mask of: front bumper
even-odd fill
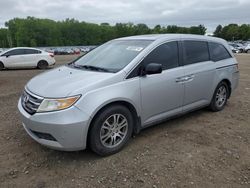
[[[36,141],[41,144],[54,149],[66,151],[73,151],[82,150],[86,148],[87,134],[90,117],[76,107],[72,107],[68,109],[60,111],[55,112],[43,113],[37,113],[33,115],[28,114],[23,108],[21,104],[21,99],[18,103],[18,108],[21,115],[21,119],[23,124],[23,126],[27,133]],[[39,134],[35,133],[39,133],[47,135],[51,135],[53,139],[47,139],[47,137],[41,138]]]

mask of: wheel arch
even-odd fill
[[[5,69],[5,64],[1,61],[0,60],[0,64],[2,64]]]
[[[47,62],[45,63],[49,64],[48,61],[49,60],[43,59],[38,59],[40,60],[36,63],[38,64],[40,62]]]
[[[137,110],[135,106],[131,103],[125,100],[116,100],[103,105],[99,108],[97,110],[92,116],[91,121],[90,119],[87,135],[87,146],[89,143],[89,135],[91,128],[92,128],[94,119],[104,110],[107,108],[108,108],[113,105],[120,105],[124,106],[130,110],[128,111],[130,111],[134,121],[133,132],[134,134],[138,134],[140,132],[141,128],[141,120]]]
[[[49,65],[49,62],[47,60],[41,59],[37,62],[36,67],[39,69],[45,69],[38,66],[40,65],[38,64],[42,63],[46,63],[46,67],[45,67],[46,69]]]
[[[231,87],[231,83],[229,79],[225,78],[221,80],[222,81],[218,83],[225,82],[227,84],[229,91],[228,98],[230,98],[232,89]]]

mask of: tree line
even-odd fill
[[[146,24],[118,23],[112,26],[108,23],[96,24],[91,23],[83,22],[73,19],[68,19],[61,21],[56,21],[48,19],[41,19],[33,17],[29,17],[25,18],[15,18],[10,20],[5,23],[6,28],[0,29],[0,47],[30,46],[32,47],[53,46],[61,46],[94,45],[98,45],[115,38],[128,36],[135,35],[147,34],[166,33],[188,33],[204,35],[206,32],[206,28],[202,25],[195,26],[189,27],[180,27],[173,25],[168,26],[164,27],[157,25],[153,28],[149,28]]]
[[[214,36],[222,38],[229,41],[240,40],[246,41],[250,39],[250,25],[248,24],[244,24],[240,25],[236,24],[230,24],[223,27],[222,25],[218,25],[214,33]]]
[[[66,46],[89,45],[98,45],[115,38],[129,36],[133,35],[150,34],[179,33],[204,35],[207,29],[202,25],[187,27],[181,27],[174,25],[163,26],[157,25],[153,28],[148,27],[147,25],[142,23],[138,24],[128,23],[118,23],[114,25],[107,23],[95,24],[82,21],[83,22],[73,19],[68,19],[61,21],[56,21],[49,19],[43,19],[32,17],[25,18],[15,18],[10,20],[5,23],[6,28],[0,28],[0,48],[22,46],[38,47],[49,46]],[[236,24],[230,24],[230,25],[223,27],[219,25],[214,32],[215,36],[223,38],[227,40],[240,40],[238,39],[246,40],[250,38],[250,25],[244,24],[240,26]]]

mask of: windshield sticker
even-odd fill
[[[130,46],[126,48],[127,50],[139,52],[143,50],[143,47],[131,46]]]

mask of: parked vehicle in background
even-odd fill
[[[9,49],[1,53],[0,54],[0,70],[7,68],[25,68],[32,67],[42,69],[44,69],[50,66],[55,64],[54,54],[53,53],[49,53],[38,49],[32,48],[22,47],[18,47],[20,48],[15,48]]]
[[[80,48],[81,52],[88,53],[90,50],[90,48],[81,48],[81,50]]]
[[[229,46],[233,53],[240,53],[240,50],[236,48],[230,44],[229,45]]]
[[[79,55],[81,51],[79,50],[81,49],[76,48],[72,48],[72,50],[73,50],[75,55]]]
[[[66,52],[66,55],[73,55],[74,54],[74,50],[66,48],[66,49],[63,50]]]
[[[28,82],[18,104],[24,128],[31,137],[41,144],[55,149],[72,151],[85,149],[87,145],[96,153],[102,155],[109,155],[120,151],[126,144],[133,133],[138,133],[142,129],[172,117],[197,109],[209,106],[212,111],[219,111],[223,110],[231,94],[237,88],[239,76],[238,64],[226,41],[218,38],[192,35],[182,35],[166,34],[164,35],[149,35],[129,37],[113,40],[102,45],[73,62],[69,64],[37,76]]]
[[[4,51],[2,50],[4,49],[0,48],[0,53]]]
[[[250,44],[248,44],[245,48],[245,52],[248,53],[250,53]]]
[[[243,44],[239,43],[229,43],[229,45],[234,47],[234,48],[238,50],[237,54],[238,53],[243,53],[245,50],[245,46]]]
[[[40,49],[45,51],[54,53],[56,55],[77,55],[81,54],[81,52],[87,53],[88,52],[95,48],[97,46],[74,46],[76,47],[72,46],[64,46],[60,47],[44,47]]]
[[[75,51],[71,48],[65,48],[61,47],[63,48],[57,48],[54,50],[54,54],[57,55],[71,55],[75,54]]]

